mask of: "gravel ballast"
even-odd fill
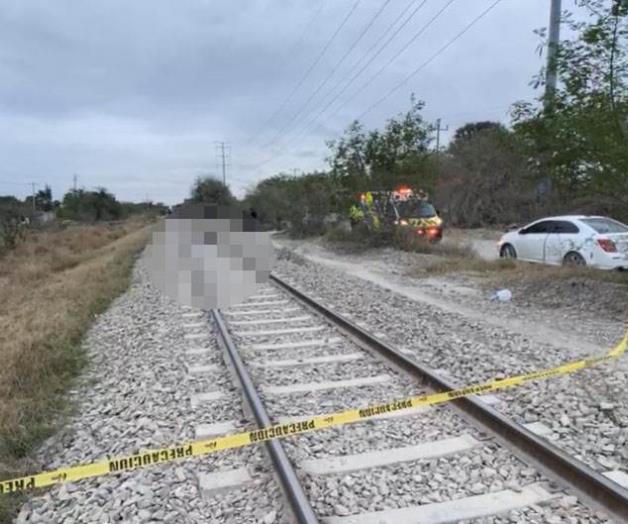
[[[395,347],[409,351],[420,362],[433,369],[445,370],[460,386],[549,367],[583,356],[583,352],[575,346],[571,352],[551,343],[539,344],[519,334],[442,310],[430,305],[412,300],[332,268],[314,263],[292,255],[281,257],[274,269],[277,275],[304,292],[318,297],[325,305],[357,322],[361,322],[372,332],[380,333]],[[534,383],[509,391],[500,392],[499,397],[504,401],[494,406],[520,423],[541,422],[555,431],[553,442],[601,472],[618,468],[628,471],[628,403],[626,399],[628,368],[625,358],[594,368],[588,369],[572,375]]]
[[[287,438],[284,446],[296,466],[313,507],[319,516],[346,515],[448,501],[507,489],[518,490],[540,481],[549,482],[544,477],[456,415],[449,405],[428,408],[422,413],[394,418],[376,419]],[[319,335],[320,344],[309,348],[298,358],[311,358],[330,353],[326,340],[340,337],[345,352],[362,354],[362,358],[342,363],[308,364],[286,367],[263,367],[269,362],[267,351],[251,350],[251,344],[304,343],[318,338],[312,332],[256,336],[242,336],[244,330],[250,335],[267,328],[227,324],[245,362],[249,364],[252,377],[262,396],[271,418],[319,415],[385,402],[393,399],[427,393],[425,389],[409,376],[397,372],[387,363],[365,351],[335,330],[324,320],[317,316],[305,324],[309,327],[326,326]],[[476,439],[473,448],[447,456],[409,460],[374,468],[357,459],[357,470],[346,473],[314,475],[300,468],[302,461],[335,457],[347,460],[347,456],[437,442],[468,434]],[[384,384],[319,390],[316,383],[370,377],[387,375],[391,379]],[[280,394],[268,393],[269,387],[310,384],[309,389]],[[576,500],[571,509],[574,513],[589,514],[589,522],[601,522]],[[387,338],[385,326],[380,323],[374,328],[358,318],[365,326]],[[282,351],[281,358],[294,358],[294,348]],[[317,286],[316,295],[324,300],[327,289]],[[528,515],[522,510],[518,522],[528,522]],[[287,314],[283,329],[294,327]],[[304,308],[290,314],[299,317],[309,311]],[[539,505],[540,515],[549,515]],[[298,286],[299,274],[293,279]]]
[[[195,318],[182,317],[189,310],[164,297],[150,285],[142,266],[137,264],[129,290],[112,304],[111,308],[97,319],[84,341],[89,363],[83,378],[69,396],[75,412],[56,436],[48,440],[35,458],[42,469],[51,469],[194,440],[196,425],[235,419],[243,427],[251,427],[251,423],[245,419],[239,394],[234,387],[213,335],[207,316]],[[115,475],[109,475],[34,492],[22,508],[15,522],[37,522],[132,523],[155,522],[184,523],[215,522],[251,523],[256,522],[279,522],[283,509],[281,493],[270,471],[266,456],[261,447],[248,447]],[[198,474],[247,467],[254,478],[253,484],[213,496],[199,496]],[[224,400],[192,409],[190,401],[191,394],[218,389],[226,394]],[[217,364],[220,369],[208,376],[188,374],[188,365]],[[211,352],[190,357],[185,351],[199,347],[209,348]],[[202,332],[204,337],[189,339],[186,335]],[[205,323],[199,327],[188,327],[198,323]]]
[[[151,286],[139,264],[129,291],[97,320],[84,343],[91,361],[83,379],[70,396],[77,408],[64,430],[47,442],[36,458],[45,469],[105,458],[193,439],[198,424],[235,420],[239,428],[252,427],[242,410],[239,392],[232,382],[205,315],[193,319],[182,317],[189,310],[163,297]],[[285,447],[297,467],[302,460],[345,455],[412,445],[467,434],[482,440],[481,444],[463,453],[340,474],[317,476],[299,473],[318,516],[345,515],[442,501],[505,489],[514,489],[547,479],[469,425],[448,406],[437,406],[412,416],[368,421],[284,439]],[[34,493],[22,508],[17,522],[235,522],[281,522],[285,516],[282,496],[261,446],[254,446],[113,476],[105,476]],[[521,336],[445,314],[316,264],[280,260],[275,268],[278,275],[374,332],[433,368],[441,368],[464,383],[530,370],[565,359],[553,345],[539,348]],[[326,326],[322,331],[249,337],[240,333],[294,327],[289,324],[231,326],[231,331],[272,418],[335,412],[426,392],[422,386],[356,346],[314,315],[296,327]],[[583,457],[604,470],[600,457],[605,455],[623,467],[620,448],[626,437],[620,420],[604,421],[598,412],[582,414],[583,408],[592,409],[583,397],[564,394],[573,385],[569,377],[546,383],[527,399],[517,389],[500,395],[499,407],[520,422],[542,421],[551,427],[563,448],[581,447],[579,432],[595,423]],[[574,497],[560,493],[555,500],[476,522],[606,522],[605,517],[585,507]],[[283,395],[262,392],[264,387],[384,375],[392,377],[390,383]],[[250,485],[218,494],[201,496],[198,487],[198,474],[247,467],[255,480]],[[355,361],[273,368],[252,365],[264,360],[305,358],[362,352],[366,357]],[[251,320],[302,316],[307,310],[291,299],[289,313],[233,315],[237,307],[224,312],[226,320]],[[252,349],[250,345],[295,342],[320,339],[322,345],[305,349]],[[191,408],[190,396],[216,390],[226,394],[220,401]],[[220,369],[210,374],[189,375],[189,366],[214,364]],[[607,396],[601,414],[607,417],[614,384],[606,378]],[[208,353],[189,355],[187,350],[208,347]],[[272,293],[266,285],[260,294]]]

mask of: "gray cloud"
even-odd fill
[[[293,132],[287,135],[288,143],[265,144],[282,128],[339,60],[384,0],[364,0],[287,108],[264,129],[260,139],[249,142],[295,85],[353,4],[353,0],[244,0],[237,2],[210,0],[156,0],[72,2],[68,0],[7,0],[0,5],[0,157],[0,193],[26,193],[27,187],[14,184],[33,180],[50,183],[57,197],[69,188],[74,171],[86,187],[104,185],[124,199],[150,198],[174,203],[185,197],[196,175],[216,171],[215,140],[226,140],[232,144],[231,181],[238,192],[255,180],[281,170],[323,168],[326,142],[446,42],[493,0],[458,0],[407,51],[392,61],[397,49],[443,5],[445,0],[430,0],[349,92],[355,90],[386,62],[391,62],[387,70],[359,95],[340,104],[336,113],[295,139]],[[531,30],[546,25],[548,14],[547,0],[505,0],[476,27],[405,86],[364,118],[367,126],[379,125],[388,117],[406,108],[411,91],[427,102],[426,116],[431,119],[442,118],[452,129],[466,121],[480,118],[505,119],[507,108],[514,100],[535,96],[527,83],[543,62],[534,52],[538,42]],[[393,0],[354,52],[337,71],[320,95],[349,73],[355,61],[378,38],[409,0]],[[313,98],[311,108],[322,107],[323,96]],[[304,28],[324,2],[311,26]]]

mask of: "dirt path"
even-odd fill
[[[443,239],[443,244],[461,244],[465,243],[470,246],[477,256],[485,260],[498,260],[499,254],[497,243],[503,233],[502,231],[480,229],[474,230],[470,230],[448,229]]]
[[[279,237],[274,240],[277,247],[283,247],[313,262],[339,270],[368,282],[399,294],[415,301],[424,303],[447,312],[459,314],[470,320],[480,322],[490,326],[504,328],[514,333],[521,334],[538,343],[548,343],[564,349],[566,354],[588,355],[598,353],[612,344],[621,337],[625,329],[623,320],[609,319],[603,312],[590,311],[579,315],[566,307],[535,307],[529,302],[535,298],[515,296],[511,303],[498,303],[490,300],[490,294],[481,283],[466,275],[451,274],[418,278],[407,276],[408,268],[419,255],[400,252],[388,248],[372,250],[361,254],[340,254],[329,250],[319,241],[297,241]]]

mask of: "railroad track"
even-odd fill
[[[408,410],[373,418],[363,422],[266,443],[277,480],[285,495],[291,520],[301,523],[370,524],[465,521],[506,515],[506,521],[538,522],[549,514],[578,518],[583,522],[604,522],[600,509],[620,522],[628,521],[628,490],[565,453],[522,425],[515,424],[490,406],[491,398],[466,397],[442,406]],[[252,417],[259,427],[295,421],[308,416],[354,408],[436,391],[455,389],[455,385],[404,355],[361,327],[348,321],[274,276],[271,285],[263,286],[258,295],[223,313],[212,310],[212,320],[227,363],[243,395]],[[229,430],[231,422],[223,420],[221,429]],[[209,481],[200,478],[201,490]]]

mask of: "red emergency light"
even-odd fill
[[[401,185],[403,186],[399,186],[395,189],[394,194],[399,196],[402,199],[406,199],[413,195],[413,191],[409,186],[405,186]]]

